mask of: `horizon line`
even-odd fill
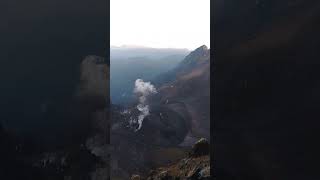
[[[129,44],[115,45],[110,44],[110,48],[114,47],[117,48],[121,48],[125,47],[130,48],[143,48],[158,49],[179,49],[183,50],[184,49],[190,51],[192,51],[204,45],[208,47],[209,50],[210,48],[211,47],[206,44],[203,44],[194,48],[178,47],[154,47],[150,46],[138,45]]]

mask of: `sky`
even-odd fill
[[[132,45],[159,48],[185,48],[192,50],[202,45],[210,46],[210,0],[111,0],[110,5],[111,16],[110,19],[110,42],[111,46]]]

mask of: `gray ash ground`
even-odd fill
[[[160,149],[173,148],[178,146],[184,139],[188,131],[188,126],[184,119],[177,113],[163,106],[151,106],[150,113],[144,120],[141,129],[135,132],[135,128],[129,122],[131,118],[137,118],[139,112],[136,108],[126,109],[114,105],[111,118],[113,122],[111,127],[111,143],[113,151],[112,153],[114,172],[114,176],[118,177],[127,178],[129,174],[136,173],[146,173],[158,162],[153,162],[152,156]],[[176,151],[180,151],[178,147]],[[182,147],[181,151],[185,151]]]

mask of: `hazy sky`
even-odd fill
[[[134,45],[164,48],[187,48],[191,50],[196,48],[204,44],[210,47],[210,0],[111,0],[110,10],[111,12],[110,24],[111,32],[111,45],[115,46],[128,45]]]

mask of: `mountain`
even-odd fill
[[[153,59],[160,59],[165,57],[169,55],[185,55],[190,52],[189,51],[188,49],[167,48],[153,48],[149,47],[131,46],[121,46],[119,47],[111,46],[110,51],[110,58],[113,59],[126,59],[132,57],[145,57],[143,56],[149,57]]]
[[[166,83],[173,81],[178,78],[179,78],[179,75],[188,73],[188,71],[192,71],[193,68],[198,68],[203,63],[205,64],[206,61],[205,60],[209,58],[210,58],[210,51],[208,51],[208,48],[204,45],[191,52],[189,55],[185,57],[183,61],[182,61],[178,64],[172,69],[158,76],[154,79],[153,78],[153,82],[159,86]]]
[[[206,46],[202,46],[191,52],[176,68],[160,76],[154,80],[159,93],[155,96],[153,101],[158,101],[165,106],[181,114],[186,118],[188,123],[191,128],[186,139],[187,142],[192,137],[205,137],[210,139],[210,50]]]
[[[162,49],[139,47],[115,47],[110,50],[111,65],[110,88],[112,102],[116,104],[122,104],[122,105],[130,103],[134,100],[133,91],[134,84],[135,80],[139,78],[146,80],[150,80],[160,74],[170,70],[176,66],[187,54],[189,50],[183,49]]]
[[[173,68],[160,76],[170,77],[164,82],[157,81],[157,77],[151,80],[151,83],[157,84],[157,93],[148,97],[146,101],[150,111],[148,115],[144,117],[142,125],[140,130],[136,131],[135,124],[131,123],[133,119],[137,119],[141,113],[138,109],[135,102],[126,108],[119,105],[112,105],[111,110],[111,141],[112,169],[111,174],[113,178],[117,178],[128,179],[131,174],[138,174],[145,175],[153,168],[167,165],[170,163],[178,161],[185,157],[193,144],[202,137],[210,139],[210,115],[210,50],[205,46],[201,46],[190,53]]]

